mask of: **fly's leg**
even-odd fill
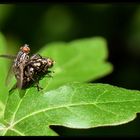
[[[13,55],[9,55],[3,54],[5,55],[0,55],[0,57],[1,57],[13,60],[17,57]]]
[[[40,85],[39,87],[39,82],[35,82],[35,88],[36,86],[38,91],[39,91],[43,89]]]
[[[9,90],[9,91],[10,96],[17,87],[17,83],[15,84],[14,84],[12,88]]]
[[[50,74],[53,73],[55,72],[53,71],[48,70],[47,73],[46,77],[52,78],[54,77]]]

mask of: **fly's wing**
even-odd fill
[[[22,89],[23,83],[23,74],[24,70],[23,72],[24,68],[23,65],[22,64],[22,63],[18,65],[18,66],[17,68],[14,64],[13,66],[13,70],[15,77],[17,81],[17,87],[20,89]]]
[[[30,60],[39,59],[43,58],[38,54],[33,54],[30,58]]]
[[[14,62],[13,69],[13,71],[17,80],[17,87],[20,89],[22,89],[23,85],[24,74],[24,70],[25,66],[29,59],[29,58],[28,54],[21,51],[20,51],[17,56]]]
[[[23,79],[24,73],[23,75],[24,70],[23,72],[24,67],[21,65],[19,67],[19,79],[17,81],[17,85],[19,89],[22,89],[23,83]]]
[[[13,66],[14,65],[10,65],[10,67],[8,71],[8,73],[6,77],[5,84],[8,85],[9,85],[12,80],[14,76],[13,69],[12,70]]]
[[[8,73],[6,77],[5,84],[8,86],[10,84],[12,77],[13,79],[14,74],[12,69],[12,65],[11,65],[8,71]],[[13,60],[17,57],[13,55],[2,54],[4,55],[0,55],[0,57],[8,59]]]

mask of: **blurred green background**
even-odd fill
[[[6,38],[7,42],[7,54],[14,54],[18,50],[20,46],[26,43],[30,45],[33,53],[37,52],[42,47],[48,43],[53,42],[62,41],[69,42],[69,41],[81,38],[86,38],[96,36],[101,36],[107,39],[108,44],[109,56],[109,60],[114,66],[114,71],[109,75],[105,77],[95,81],[90,82],[96,82],[107,83],[129,89],[135,89],[140,90],[140,4],[77,4],[49,4],[24,4],[20,5],[16,4],[0,4],[0,32],[2,32]],[[140,124],[139,116],[134,121],[120,126],[106,127],[102,127],[91,129],[82,130],[74,129],[67,128],[58,126],[53,126],[52,128],[61,135],[76,135],[109,136],[139,136]]]

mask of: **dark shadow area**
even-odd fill
[[[140,115],[140,114],[138,114],[136,119],[133,121],[126,124],[124,124],[116,126],[107,126],[94,128],[88,129],[73,129],[60,126],[51,126],[52,129],[56,131],[56,132],[62,136],[87,136],[104,137],[140,137],[139,129],[140,121],[139,119]]]

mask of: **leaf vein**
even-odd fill
[[[114,101],[103,102],[93,103],[85,103],[77,104],[73,104],[62,106],[56,106],[49,108],[42,109],[35,112],[31,112],[33,113],[27,115],[16,121],[11,125],[15,125],[25,119],[29,117],[37,114],[43,112],[55,109],[65,108],[74,106],[87,105],[94,105],[99,108],[101,109],[103,109],[98,106],[97,105],[97,104],[101,104],[116,103],[121,103],[130,101],[131,102],[136,101],[140,101],[140,100],[136,100],[138,99],[134,100],[128,100],[116,102]],[[111,113],[117,115],[113,112],[109,112]],[[106,111],[108,110],[103,110]]]
[[[11,130],[22,136],[25,136],[25,134],[20,132],[19,130],[12,128],[11,129]]]
[[[80,104],[72,104],[68,106],[61,106],[48,108],[42,109],[32,113],[25,116],[13,123],[13,125],[15,125],[25,119],[31,116],[35,115],[39,113],[45,112],[51,110],[63,108],[66,108],[74,106],[87,105],[95,105],[97,108],[97,104],[91,103],[82,103]],[[99,108],[99,107],[98,106],[98,108]],[[114,114],[114,113],[113,112],[113,114]]]
[[[109,90],[106,90],[96,98],[95,103],[97,103],[97,102],[101,97],[102,96]]]
[[[18,111],[23,100],[23,99],[28,92],[30,90],[27,90],[24,96],[19,102],[16,108],[14,113],[13,114],[10,124],[12,125],[14,121],[16,114]]]

